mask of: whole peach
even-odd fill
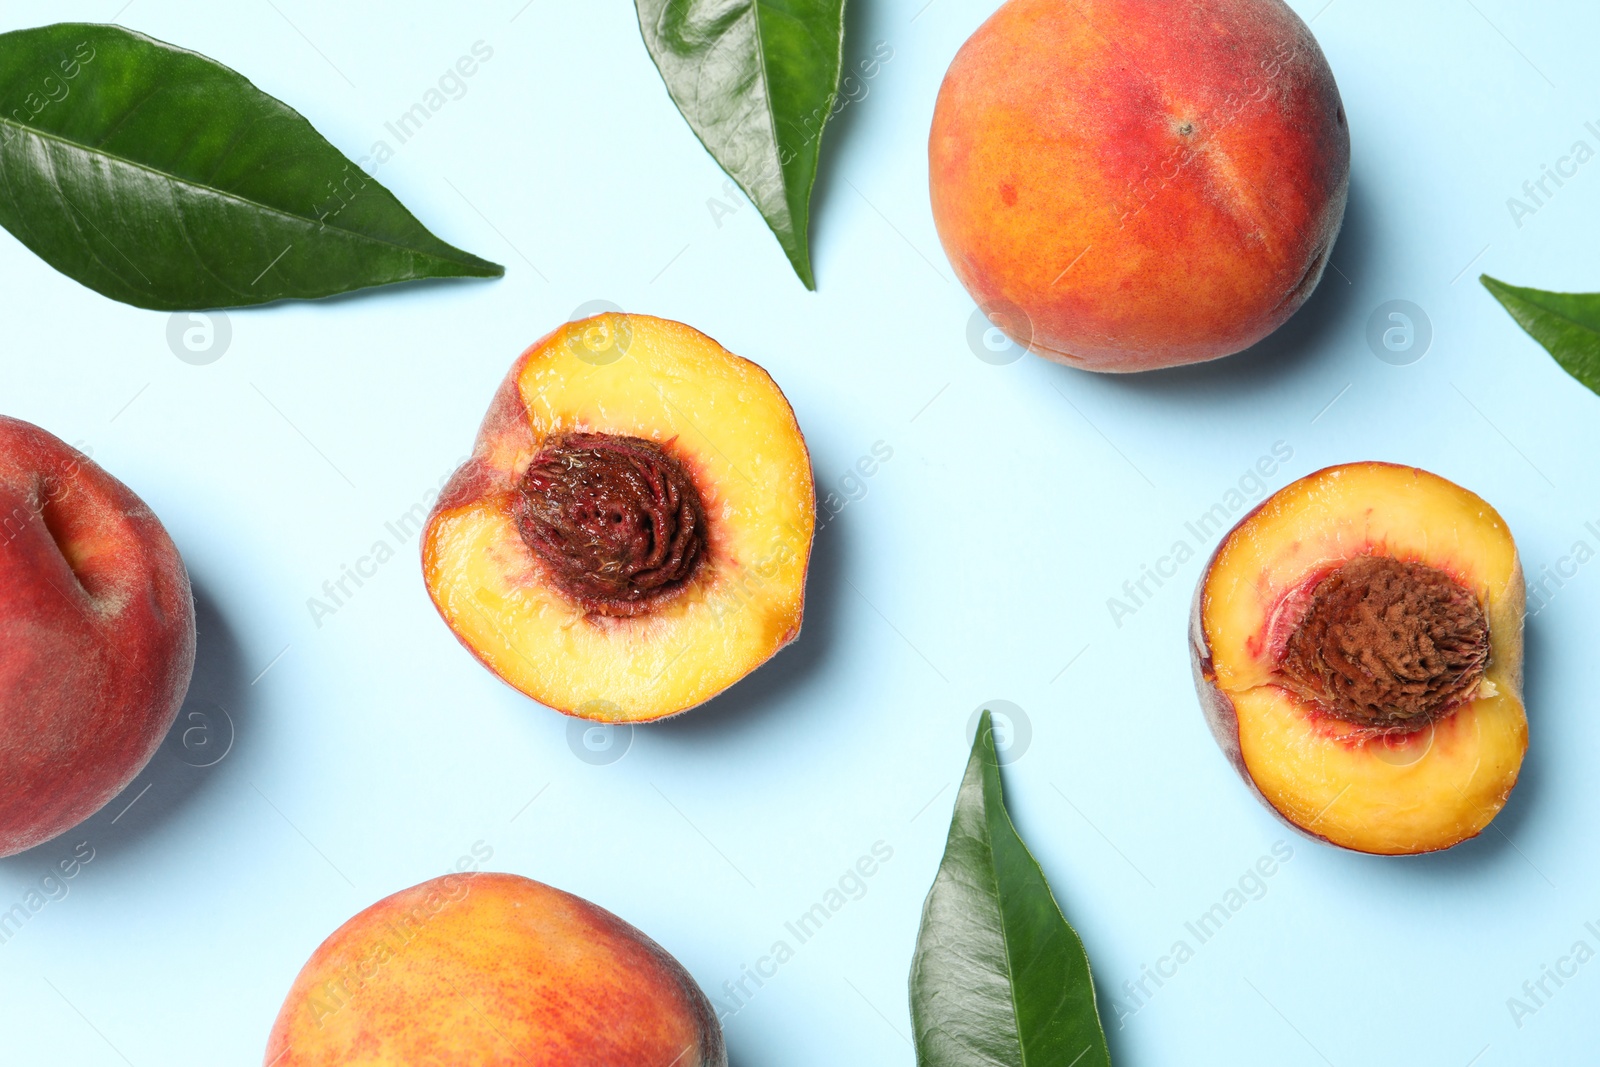
[[[0,416],[0,855],[12,855],[61,834],[99,810],[142,770],[163,740],[186,695],[194,664],[196,630],[190,582],[179,553],[158,519],[133,492],[77,450],[28,422]]]
[[[1281,326],[1314,290],[1327,264],[1348,198],[1350,145],[1345,113],[1332,73],[1308,27],[1280,0],[1009,0],[959,49],[939,92],[930,139],[930,187],[934,221],[956,274],[985,312],[1020,344],[1059,362],[1095,371],[1130,372],[1203,361],[1241,351]]]
[[[527,878],[504,874],[448,874],[390,896],[347,921],[318,948],[296,978],[270,1034],[264,1067],[329,1067],[356,1063],[378,1067],[521,1067],[727,1067],[722,1034],[711,1005],[685,969],[660,946],[616,916],[588,901]]]

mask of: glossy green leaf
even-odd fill
[[[644,39],[674,101],[709,152],[747,194],[769,224],[805,286],[815,288],[808,243],[810,200],[817,172],[823,130],[837,100],[842,64],[844,0],[635,0]]]
[[[1522,327],[1550,352],[1561,367],[1592,391],[1600,394],[1600,294],[1567,294],[1512,286],[1484,274],[1480,280]]]
[[[67,23],[0,34],[0,223],[56,269],[108,297],[144,308],[178,310],[258,304],[288,298],[315,298],[371,286],[424,278],[500,276],[503,268],[448,245],[431,234],[394,196],[326,141],[301,115],[214,60],[115,26]]]
[[[1018,835],[1004,807],[990,714],[984,711],[958,796],[944,858],[926,901],[910,979],[912,1017],[919,1067],[1108,1067],[1110,1060],[1084,945],[1063,916],[1039,866]]]

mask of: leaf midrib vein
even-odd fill
[[[984,827],[990,869],[993,873],[993,879],[997,914],[1006,964],[1006,985],[1012,1008],[1012,1013],[1020,1062],[1019,1067],[1027,1067],[1028,1061],[1027,1048],[1023,1040],[1022,1027],[1014,974],[1012,946],[1004,908],[1001,898],[1000,872],[994,849],[994,826],[990,821],[987,800],[985,796]],[[1002,806],[1001,815],[1006,816]]]
[[[1511,295],[1516,299],[1543,314],[1550,316],[1574,327],[1593,337],[1600,338],[1600,330],[1592,325],[1573,318],[1565,313],[1551,308],[1544,304],[1513,291]],[[1588,294],[1561,294],[1565,295],[1590,295]],[[1597,300],[1600,300],[1600,294],[1596,294]]]
[[[437,260],[462,265],[465,261],[452,259],[356,230],[294,213],[209,184],[162,171],[157,168],[100,148],[86,145],[51,132],[32,127],[0,115],[0,126],[12,127],[28,135],[53,142],[72,150],[118,162],[171,183],[214,194],[224,199],[293,221],[335,230],[351,237]]]
[[[177,220],[177,227],[185,242],[192,251],[196,262],[223,289],[237,296],[246,297],[250,295],[238,289],[213,270],[191,236],[181,201],[176,192],[175,183],[169,178],[168,185],[172,200],[172,204]]]
[[[53,155],[46,152],[43,157],[48,166],[48,174],[49,184],[54,187],[56,194],[67,208],[67,216],[72,223],[74,232],[77,236],[79,241],[103,271],[113,279],[125,285],[134,292],[138,291],[132,284],[126,280],[121,272],[115,269],[107,262],[94,242],[89,240],[77,218],[77,210],[66,193],[61,183]]]
[[[772,80],[767,67],[767,59],[761,21],[761,9],[763,0],[751,0],[750,6],[754,25],[756,51],[762,90],[763,106],[771,132],[775,158],[779,162],[778,175],[783,191],[783,204],[789,227],[792,231],[795,224],[790,199],[789,181],[781,160],[781,151],[779,147],[779,132],[773,105]]]

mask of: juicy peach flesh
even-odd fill
[[[1197,589],[1191,637],[1196,680],[1212,732],[1234,765],[1268,805],[1294,827],[1343,847],[1380,854],[1408,854],[1446,848],[1481,832],[1504,805],[1517,779],[1528,738],[1522,698],[1522,630],[1525,601],[1522,571],[1513,539],[1503,519],[1479,497],[1427,471],[1381,463],[1359,463],[1329,468],[1301,479],[1273,496],[1224,538]],[[1385,736],[1355,726],[1289,690],[1278,670],[1285,644],[1306,610],[1306,586],[1356,556],[1376,554],[1426,564],[1448,574],[1477,597],[1489,621],[1490,653],[1484,679],[1473,697],[1410,734]]]
[[[269,1037],[263,1067],[410,1067],[427,1064],[485,1067],[630,1067],[652,1063],[677,1067],[727,1067],[723,1038],[710,1003],[678,961],[627,922],[583,899],[526,878],[501,874],[450,874],[389,896],[345,923],[318,948],[293,982]]]
[[[643,315],[607,315],[563,326],[530,347],[513,366],[490,408],[471,458],[453,477],[430,515],[423,537],[423,575],[436,607],[463,645],[509,684],[552,708],[581,717],[611,721],[649,721],[693,708],[739,680],[796,637],[800,627],[814,523],[814,489],[808,453],[789,403],[766,372],[685,325]],[[517,528],[518,494],[523,474],[549,440],[575,434],[613,434],[653,442],[693,479],[705,520],[703,556],[684,585],[646,612],[629,616],[600,615],[562,591]],[[590,337],[626,338],[616,358],[594,359]]]

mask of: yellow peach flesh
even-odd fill
[[[1408,854],[1443,849],[1480,833],[1501,809],[1516,779],[1527,740],[1527,723],[1520,700],[1508,693],[1475,700],[1404,741],[1362,740],[1344,723],[1307,714],[1306,702],[1281,687],[1266,685],[1231,694],[1238,716],[1240,748],[1253,781],[1272,806],[1297,826],[1342,846],[1380,854]]]
[[[1521,700],[1524,581],[1514,542],[1500,515],[1476,495],[1423,470],[1373,463],[1331,468],[1301,480],[1277,494],[1239,525],[1221,544],[1199,592],[1198,636],[1203,675],[1232,713],[1241,770],[1272,807],[1299,828],[1345,847],[1385,855],[1444,849],[1481,831],[1502,807],[1515,783],[1527,742],[1527,722]],[[1425,563],[1448,573],[1479,597],[1489,619],[1492,655],[1477,698],[1447,713],[1430,728],[1401,741],[1370,739],[1277,684],[1276,660],[1290,625],[1279,613],[1308,582],[1358,555],[1375,553]]]
[[[799,632],[814,521],[814,491],[809,458],[789,404],[765,371],[682,324],[633,314],[567,325],[529,349],[508,380],[519,426],[490,412],[474,458],[458,479],[471,488],[446,491],[424,537],[424,568],[430,592],[453,631],[490,669],[527,695],[561,711],[611,721],[642,721],[675,714],[708,700],[765,661]],[[573,432],[625,435],[656,441],[684,466],[700,491],[706,514],[707,557],[687,586],[663,606],[629,619],[595,616],[551,586],[515,527],[515,482],[547,437]],[[624,356],[609,363],[583,359],[584,346],[569,343],[579,332],[599,327],[630,337]]]

